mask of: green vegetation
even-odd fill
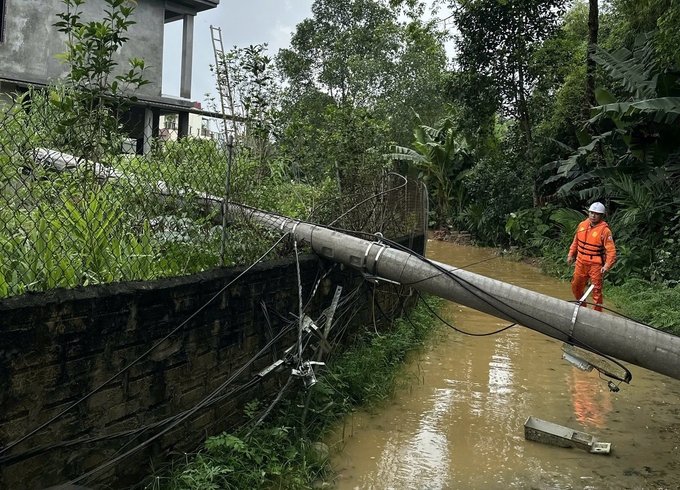
[[[522,255],[542,258],[546,272],[566,279],[572,275],[564,260],[575,229],[590,202],[605,202],[619,253],[606,293],[627,315],[679,334],[678,287],[680,262],[680,3],[676,0],[503,0],[437,0],[438,14],[450,23],[425,21],[425,6],[417,0],[315,0],[310,18],[297,25],[288,48],[270,56],[264,44],[235,49],[224,55],[220,82],[230,112],[244,121],[222,128],[222,140],[152,138],[150,151],[143,156],[120,153],[128,133],[120,117],[134,100],[134,90],[144,85],[144,62],[131,58],[123,70],[117,55],[134,20],[134,5],[122,0],[109,0],[101,21],[81,22],[80,9],[86,0],[63,0],[65,10],[54,22],[69,40],[60,58],[68,65],[68,77],[46,91],[31,90],[0,110],[0,297],[53,288],[192,273],[219,266],[223,232],[219,207],[206,205],[205,194],[222,199],[232,149],[231,200],[290,216],[328,223],[365,198],[381,191],[386,172],[397,172],[427,182],[431,203],[431,224],[470,231],[477,244],[519,248]],[[311,449],[330,424],[354,405],[384,400],[394,391],[399,364],[409,348],[422,342],[430,319],[417,309],[413,323],[398,321],[390,333],[363,335],[350,352],[337,357],[314,388],[306,430],[299,423],[302,392],[254,430],[212,437],[194,460],[150,484],[150,488],[305,488],[326,475],[325,462]],[[274,243],[273,234],[238,218],[228,227],[224,264],[250,264]],[[39,147],[73,154],[77,168],[58,172],[35,156]],[[443,44],[450,39],[456,44],[456,59],[450,64]],[[361,230],[371,221],[356,219],[350,226]]]
[[[328,223],[369,194],[381,191],[384,174],[393,170],[427,182],[431,200],[431,224],[470,231],[477,244],[519,247],[524,255],[543,257],[550,272],[567,278],[569,271],[562,263],[573,231],[590,201],[604,201],[620,256],[608,279],[619,287],[634,278],[663,286],[654,292],[673,290],[680,277],[680,83],[680,7],[675,0],[611,1],[519,0],[440,1],[438,14],[449,18],[450,33],[440,23],[424,21],[425,6],[414,0],[314,1],[311,17],[297,25],[289,47],[269,56],[266,44],[234,49],[224,56],[220,81],[230,111],[244,119],[222,130],[235,138],[230,200],[292,216]],[[219,206],[206,207],[201,195],[224,196],[229,151],[224,141],[188,139],[171,143],[156,139],[143,157],[119,152],[127,136],[120,117],[134,99],[134,91],[145,84],[143,61],[116,57],[134,23],[134,4],[111,0],[100,21],[83,22],[80,15],[85,0],[63,0],[64,10],[54,22],[68,40],[61,58],[69,70],[66,78],[46,91],[29,91],[1,110],[0,138],[0,297],[49,288],[191,273],[217,266],[222,234]],[[272,243],[273,236],[243,221],[230,225],[225,265],[253,261]],[[76,171],[58,173],[35,161],[37,147],[72,153],[79,163]],[[456,62],[448,66],[444,41],[456,43]],[[367,221],[355,220],[353,227],[366,226]]]
[[[370,0],[348,9],[346,2],[318,3],[313,18],[299,25],[290,48],[271,58],[264,44],[235,49],[224,55],[218,77],[230,110],[244,121],[222,129],[235,140],[229,147],[226,138],[211,140],[186,138],[175,142],[153,137],[144,156],[120,153],[131,131],[138,136],[142,121],[127,121],[138,88],[146,84],[143,60],[122,60],[117,55],[128,40],[127,32],[134,24],[135,4],[119,0],[106,0],[107,8],[99,20],[83,21],[84,0],[62,0],[64,11],[57,16],[54,26],[67,37],[66,49],[59,57],[68,69],[66,77],[46,90],[31,89],[0,109],[0,297],[53,288],[194,273],[217,266],[250,263],[273,244],[275,236],[234,215],[226,232],[222,228],[219,202],[224,195],[229,157],[234,149],[229,200],[293,217],[329,223],[372,194],[384,193],[391,163],[383,157],[392,142],[408,144],[413,109],[432,118],[443,114],[444,36],[411,9],[408,22],[399,21],[399,11]],[[394,212],[394,202],[371,202],[343,219],[341,226],[360,229],[378,221],[369,217]],[[389,227],[406,235],[408,224],[385,218],[373,232]],[[54,162],[47,149],[70,154],[69,161]],[[271,257],[283,252],[280,246]]]
[[[402,364],[408,352],[423,345],[437,324],[431,313],[422,303],[407,313],[407,318],[396,320],[387,331],[378,333],[368,329],[357,338],[353,346],[328,360],[328,370],[318,377],[318,383],[313,387],[305,427],[301,425],[301,407],[305,404],[307,393],[300,390],[295,397],[282,401],[263,423],[254,428],[247,425],[235,433],[225,433],[207,439],[204,450],[189,461],[174,466],[169,474],[163,473],[149,478],[146,489],[190,490],[197,489],[309,489],[316,480],[322,481],[333,476],[328,463],[329,451],[319,442],[340,417],[352,411],[356,405],[370,406],[384,401],[391,396],[404,376]],[[258,402],[254,402],[246,409],[246,415],[252,418],[263,409]],[[443,300],[426,298],[434,310],[441,308]]]
[[[399,146],[394,147],[395,153],[391,154],[390,158],[409,162],[418,173],[417,177],[423,180],[427,185],[434,204],[433,215],[440,218],[452,214],[461,214],[467,205],[467,191],[462,180],[468,175],[472,164],[472,159],[466,149],[466,142],[458,133],[451,118],[445,118],[434,128],[424,125],[418,116],[418,125],[415,131],[416,140],[413,144],[415,150]]]
[[[126,280],[142,280],[193,273],[218,266],[221,241],[221,221],[216,219],[220,208],[207,208],[198,191],[220,196],[225,182],[214,175],[224,175],[226,167],[224,153],[215,141],[189,139],[156,147],[144,157],[117,153],[116,146],[106,139],[97,149],[108,172],[122,171],[122,177],[98,178],[91,160],[79,157],[78,162],[88,162],[72,172],[56,172],[47,167],[37,166],[30,148],[45,147],[79,154],[79,140],[65,140],[59,130],[65,118],[59,97],[59,88],[49,93],[31,90],[5,112],[0,131],[0,141],[3,151],[0,155],[0,298],[26,292]],[[262,179],[259,186],[245,186],[256,167],[256,162],[244,161],[232,176],[239,201],[298,218],[306,218],[310,210],[334,196],[332,187],[314,186],[290,180],[273,173]],[[226,265],[251,263],[263,254],[277,238],[274,234],[235,217],[225,249]],[[275,250],[270,259],[281,253]]]
[[[680,290],[661,283],[651,283],[637,279],[632,279],[620,286],[607,287],[606,293],[623,313],[638,320],[660,329],[667,331],[676,335],[680,335]]]
[[[612,1],[518,0],[440,1],[437,6],[453,25],[450,33],[441,29],[442,23],[424,21],[425,6],[415,0],[315,1],[311,17],[297,25],[289,47],[269,56],[266,44],[233,49],[222,58],[219,79],[229,109],[244,120],[222,129],[235,138],[231,200],[297,217],[329,222],[378,188],[383,175],[392,170],[427,182],[431,200],[431,224],[470,231],[478,244],[521,247],[524,254],[561,260],[573,230],[590,201],[604,201],[621,257],[608,279],[618,285],[632,277],[673,286],[680,276],[679,156],[680,62],[676,41],[680,18],[675,0]],[[65,9],[55,24],[69,39],[61,59],[69,66],[68,77],[46,93],[20,96],[13,107],[5,108],[0,129],[0,180],[4,227],[0,227],[1,246],[17,266],[0,270],[1,291],[37,290],[52,284],[68,285],[196,271],[215,266],[215,238],[221,234],[218,208],[206,211],[201,192],[222,198],[229,154],[225,142],[187,139],[177,142],[152,141],[151,151],[142,157],[119,154],[125,135],[118,118],[134,97],[134,90],[144,84],[144,63],[131,58],[123,71],[115,54],[126,41],[126,31],[134,22],[134,5],[112,0],[101,21],[84,23],[79,12],[85,0],[63,0]],[[106,254],[130,257],[130,272],[100,259],[77,262],[59,273],[37,274],[37,263],[51,263],[49,257],[17,261],[20,245],[36,254],[39,229],[70,242],[72,222],[56,223],[69,201],[73,209],[100,208],[104,215],[116,214],[116,222],[103,225],[110,247]],[[81,163],[78,172],[56,176],[35,164],[32,153],[38,146],[72,153]],[[117,180],[97,174],[96,161],[127,176]],[[451,38],[457,47],[455,63],[448,66],[443,43]],[[170,265],[143,266],[148,254],[165,257]],[[238,263],[250,258],[237,248],[224,263]],[[76,256],[83,251],[58,250],[57,256]],[[94,203],[81,203],[102,194],[110,197]]]
[[[680,137],[678,133],[680,62],[672,42],[678,31],[678,7],[673,0],[568,2],[559,0],[529,0],[460,2],[452,0],[438,3],[449,15],[455,27],[456,67],[444,75],[445,113],[426,122],[417,119],[413,145],[394,145],[388,157],[408,164],[408,171],[427,180],[433,205],[433,224],[470,231],[478,244],[506,247],[511,244],[522,248],[525,255],[550,257],[557,273],[576,223],[585,218],[585,207],[594,200],[606,203],[608,216],[621,256],[609,279],[617,285],[632,277],[674,286],[680,275],[678,214]],[[418,2],[404,1],[391,2],[414,7]]]

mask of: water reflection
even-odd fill
[[[447,330],[445,341],[418,355],[419,382],[399,393],[394,401],[376,414],[355,415],[356,428],[343,441],[344,451],[334,460],[339,476],[335,490],[488,489],[617,489],[680,488],[680,382],[632,367],[633,385],[623,385],[621,393],[611,394],[596,372],[584,373],[562,359],[561,343],[521,327],[516,327],[494,336],[473,339]],[[612,443],[612,456],[595,456],[581,450],[558,448],[524,440],[523,425],[529,415],[593,434],[601,440]],[[523,264],[496,259],[478,264],[471,271],[560,298],[571,299],[570,284],[556,281]],[[497,319],[451,302],[445,313],[457,327],[476,333],[495,331],[505,325]],[[492,257],[489,251],[430,241],[429,252],[437,260],[457,267]]]
[[[390,440],[384,449],[378,466],[377,479],[381,486],[371,486],[367,488],[403,488],[404,483],[412,486],[410,488],[437,489],[443,488],[447,480],[450,464],[448,453],[449,442],[447,438],[448,432],[442,423],[442,416],[449,412],[452,401],[452,390],[436,390],[431,400],[432,404],[431,410],[423,414],[419,422],[419,427],[412,436],[403,441],[398,439]]]
[[[567,384],[569,384],[576,420],[586,425],[598,428],[602,428],[606,427],[607,415],[612,411],[611,394],[602,384],[593,383],[585,373],[574,367],[571,372],[567,374]]]

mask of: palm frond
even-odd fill
[[[421,162],[425,160],[424,156],[416,151],[410,148],[398,146],[392,146],[393,153],[390,153],[383,155],[387,158],[394,160],[398,160],[416,162]]]
[[[561,186],[557,191],[558,195],[566,196],[570,194],[574,189],[576,187],[589,181],[592,177],[587,174],[582,174],[577,176],[573,179]]]
[[[424,135],[426,135],[429,140],[438,141],[442,136],[442,131],[439,129],[423,125],[422,124],[419,128],[421,129]]]
[[[567,154],[575,152],[574,148],[570,147],[570,146],[563,143],[556,139],[552,138],[545,138],[549,141],[555,145],[562,151]]]
[[[596,107],[597,115],[590,119],[590,123],[595,123],[606,117],[620,119],[640,114],[652,115],[654,121],[658,123],[673,124],[677,120],[680,115],[680,97],[664,97],[660,98],[648,99],[631,102],[620,102]]]
[[[622,84],[626,90],[632,94],[638,99],[647,99],[657,97],[656,86],[656,76],[652,74],[653,68],[644,64],[634,56],[632,52],[625,48],[620,48],[614,51],[610,52],[599,46],[595,46],[595,52],[590,55],[593,60],[605,69],[614,80]]]
[[[570,235],[575,232],[577,225],[585,219],[584,213],[573,209],[565,208],[561,208],[554,211],[550,216],[550,220],[558,223],[566,234]]]
[[[529,238],[528,243],[529,246],[539,249],[543,249],[549,247],[554,249],[561,248],[562,245],[560,241],[550,237],[544,236],[537,236]]]

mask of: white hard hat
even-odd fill
[[[590,206],[588,210],[589,212],[593,212],[601,214],[605,214],[605,207],[602,203],[598,202],[595,202]]]

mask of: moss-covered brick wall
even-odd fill
[[[292,331],[272,349],[264,352],[207,407],[196,411],[168,430],[168,424],[216,390],[258,353],[286,322],[276,314],[269,314],[270,329],[261,305],[262,301],[288,319],[298,314],[297,266],[293,258],[261,262],[224,291],[220,291],[244,271],[244,267],[214,270],[190,276],[143,282],[130,282],[22,295],[0,301],[0,446],[4,448],[53,418],[132,363],[191,316],[185,326],[96,393],[23,442],[0,455],[0,489],[41,489],[73,480],[154,436],[145,448],[119,461],[96,480],[116,489],[135,483],[174,453],[194,450],[206,437],[241,423],[243,405],[254,398],[262,398],[277,392],[282,379],[274,377],[244,386],[295,341],[297,333]],[[363,285],[357,306],[361,307],[347,331],[347,337],[360,326],[382,316],[372,308],[374,295],[384,312],[397,313],[406,291],[388,283],[374,286],[355,271],[309,256],[302,257],[300,263],[305,302],[317,283],[318,288],[305,312],[313,319],[330,305],[336,286],[342,286],[345,294]],[[417,237],[413,249],[422,251],[424,237]]]

